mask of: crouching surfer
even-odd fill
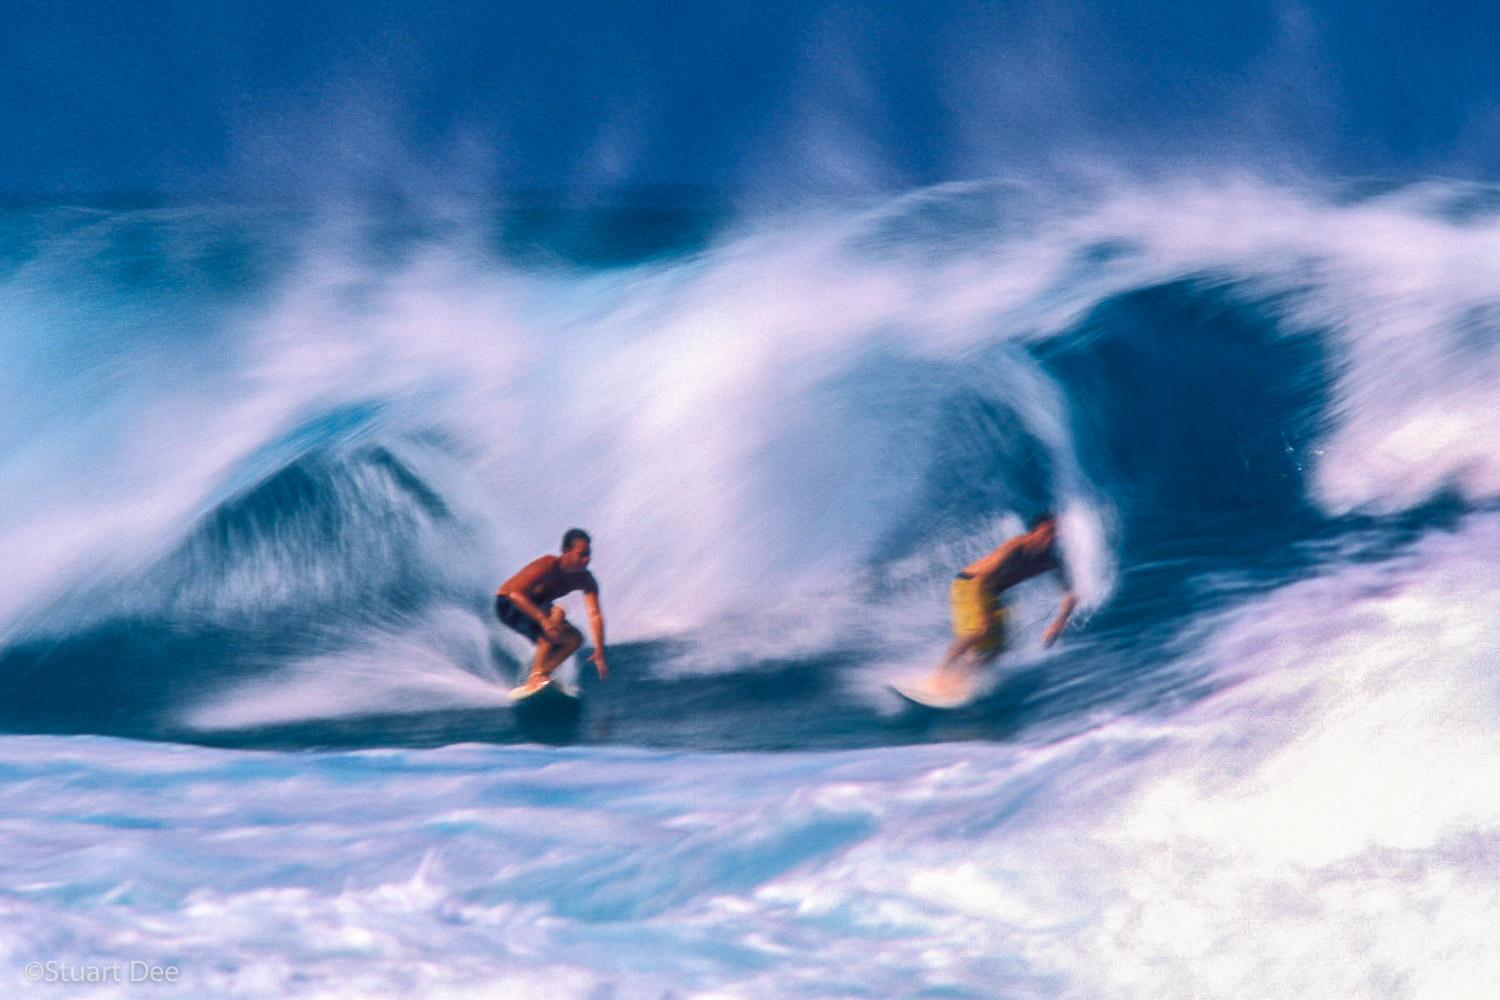
[[[516,693],[531,693],[546,684],[557,667],[581,647],[583,636],[567,619],[562,608],[553,603],[573,591],[582,591],[589,618],[594,650],[589,658],[595,665],[602,680],[609,676],[604,649],[604,622],[599,602],[597,581],[587,568],[591,558],[591,538],[583,529],[571,528],[563,536],[560,555],[544,555],[527,564],[498,588],[495,605],[500,621],[535,644],[535,652],[528,676]]]
[[[1006,609],[1000,596],[1011,587],[1050,571],[1057,573],[1065,591],[1055,618],[1042,635],[1044,646],[1053,643],[1069,621],[1077,602],[1062,562],[1056,550],[1057,521],[1049,511],[1031,519],[1027,531],[1008,540],[983,557],[962,568],[949,587],[954,638],[939,665],[932,687],[939,692],[953,694],[967,689],[974,671],[994,660],[1006,647]]]

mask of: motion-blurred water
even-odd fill
[[[1340,198],[1266,183],[1155,184],[1062,191],[985,182],[754,219],[716,210],[350,209],[307,214],[185,204],[130,209],[11,204],[0,228],[0,611],[1,979],[123,963],[124,983],[39,982],[39,995],[134,996],[129,962],[179,968],[160,996],[575,996],[1458,997],[1494,980],[1500,742],[1493,669],[1500,646],[1500,350],[1500,223],[1492,190],[1438,183]],[[978,703],[943,718],[905,713],[883,684],[931,668],[947,640],[946,581],[1044,506],[1061,511],[1067,563],[1086,607],[1062,643],[1043,651],[1038,637],[1061,591],[1044,579],[1016,593],[1017,644]],[[575,726],[515,718],[504,693],[528,651],[489,612],[494,585],[578,523],[592,531],[615,677],[581,676],[586,705]]]

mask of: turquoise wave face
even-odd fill
[[[1485,447],[1492,397],[1492,210],[1468,188],[1429,186],[1331,202],[1272,185],[1119,187],[1069,193],[981,183],[938,188],[819,213],[748,220],[705,208],[291,212],[185,205],[106,209],[24,205],[5,217],[0,292],[4,355],[1,537],[17,561],[0,588],[0,726],[15,732],[82,732],[281,746],[535,739],[494,697],[530,653],[490,618],[493,586],[575,523],[594,532],[619,684],[587,687],[591,711],[557,739],[713,748],[845,746],[1045,732],[1198,697],[1216,684],[1189,652],[1210,617],[1340,560],[1380,558],[1492,501],[1500,478]],[[965,717],[932,725],[892,716],[878,694],[884,678],[930,665],[946,641],[945,580],[1046,507],[1062,512],[1067,565],[1087,613],[1061,656],[1037,642],[1061,591],[1048,581],[1017,591],[1011,681]]]

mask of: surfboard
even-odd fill
[[[551,679],[538,687],[529,690],[523,685],[510,690],[509,695],[514,706],[532,708],[576,706],[580,700],[579,692],[556,679]]]
[[[930,687],[930,677],[913,682],[889,683],[887,687],[910,705],[924,709],[944,711],[963,707],[971,703],[976,697],[976,693],[970,684],[957,685],[951,692],[939,692]]]

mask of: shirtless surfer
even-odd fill
[[[563,608],[552,603],[567,594],[581,589],[588,612],[594,648],[589,658],[595,665],[602,680],[608,677],[608,670],[604,652],[604,622],[599,603],[597,581],[587,569],[591,556],[591,539],[583,529],[570,528],[562,538],[561,555],[545,555],[530,562],[497,589],[496,612],[500,621],[535,644],[535,655],[526,681],[516,692],[530,693],[545,684],[554,670],[581,646],[584,637],[566,620]]]
[[[985,556],[965,566],[950,585],[950,600],[954,638],[940,664],[932,684],[938,691],[953,692],[968,682],[966,674],[992,660],[1006,648],[1006,608],[1000,601],[1000,594],[1017,584],[1050,571],[1057,572],[1065,590],[1056,617],[1043,633],[1043,645],[1050,645],[1062,631],[1078,603],[1056,549],[1057,524],[1055,516],[1048,511],[1032,518],[1025,533],[1011,538]]]

